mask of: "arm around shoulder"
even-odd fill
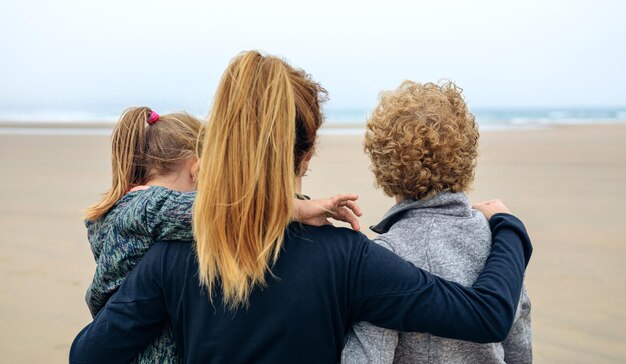
[[[93,321],[82,330],[73,341],[70,351],[70,363],[118,363],[129,362],[138,354],[154,339],[160,335],[167,318],[166,308],[160,282],[162,282],[162,258],[165,244],[155,244],[120,287],[117,293],[113,295],[103,309],[96,316]]]
[[[496,214],[490,221],[493,242],[492,251],[482,272],[473,286],[468,288],[433,275],[416,267],[385,249],[370,242],[364,245],[354,276],[354,306],[356,321],[368,321],[378,326],[401,331],[428,332],[442,337],[479,342],[498,342],[504,340],[514,320],[522,286],[524,271],[532,251],[530,240],[521,221],[509,214]]]

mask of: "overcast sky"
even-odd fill
[[[463,88],[471,107],[551,107],[626,106],[626,1],[375,1],[170,1],[0,0],[0,110],[37,108],[50,109],[122,108],[136,104],[159,105],[166,108],[186,109],[199,114],[206,112],[220,76],[230,59],[242,50],[255,49],[282,56],[313,75],[330,92],[329,108],[370,108],[375,104],[379,90],[396,87],[402,80],[433,81],[443,78],[452,79]]]

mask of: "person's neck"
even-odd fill
[[[302,177],[299,176],[295,178],[294,188],[296,194],[302,194]]]
[[[150,186],[159,186],[167,188],[173,190],[181,192],[190,192],[194,190],[193,186],[189,185],[189,179],[184,172],[175,172],[167,175],[159,176],[155,177],[148,181],[145,185]]]

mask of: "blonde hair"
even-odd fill
[[[266,285],[265,275],[278,257],[283,241],[283,235],[292,215],[295,175],[299,171],[301,158],[314,147],[317,130],[323,121],[319,108],[320,97],[325,91],[302,71],[293,68],[281,59],[251,51],[243,53],[232,60],[220,81],[208,123],[200,165],[198,190],[194,210],[194,222],[193,226],[199,265],[199,278],[202,285],[208,288],[210,299],[219,281],[225,306],[235,308],[247,304],[250,292],[257,285]]]
[[[85,219],[90,220],[97,220],[108,212],[123,195],[127,193],[132,187],[144,184],[156,176],[172,172],[186,159],[197,155],[198,143],[202,128],[202,123],[194,117],[185,113],[175,113],[159,116],[158,120],[149,126],[148,122],[152,111],[149,107],[134,107],[126,110],[116,125],[112,135],[112,186],[104,195],[100,201],[87,209]]]
[[[387,195],[419,200],[433,195],[445,189],[454,192],[467,191],[474,177],[474,171],[476,164],[479,133],[474,116],[469,112],[461,94],[462,90],[451,82],[421,84],[406,80],[394,91],[381,93],[379,104],[368,119],[364,147],[371,160],[371,167],[376,179],[376,185],[382,188]]]

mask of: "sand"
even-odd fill
[[[626,198],[626,126],[571,126],[537,130],[485,132],[481,137],[481,155],[474,189],[469,196],[474,201],[501,197],[526,224],[536,248],[527,273],[527,284],[533,305],[532,309],[535,363],[618,363],[626,361],[626,265],[626,227],[624,209]],[[83,297],[95,267],[81,219],[82,210],[97,199],[110,183],[108,136],[4,135],[0,134],[0,326],[0,347],[5,363],[66,363],[69,346],[75,335],[90,319]],[[321,136],[317,155],[304,182],[304,192],[314,197],[346,192],[358,193],[365,214],[360,222],[364,229],[376,221],[394,202],[374,187],[366,156],[362,153],[361,136]]]

